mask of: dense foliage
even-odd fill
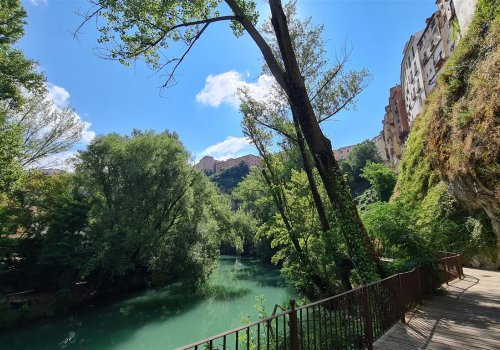
[[[496,261],[500,252],[497,245],[499,241],[493,233],[495,221],[490,214],[498,209],[498,191],[494,189],[498,184],[498,153],[499,149],[498,134],[498,68],[499,56],[498,35],[500,26],[499,2],[495,1],[478,1],[476,13],[468,33],[460,42],[444,68],[437,88],[429,98],[426,107],[413,124],[399,171],[396,191],[393,197],[394,205],[400,206],[402,211],[411,213],[418,231],[432,249],[459,251],[469,260],[475,256],[487,264]]]
[[[28,91],[33,92],[42,89],[43,77],[36,70],[37,66],[36,62],[25,58],[24,54],[13,46],[24,34],[24,29],[26,13],[22,7],[19,0],[1,0],[0,5],[0,100],[2,104],[6,103],[13,107],[21,106],[24,100],[23,92]]]
[[[347,179],[351,191],[355,197],[360,195],[371,186],[368,179],[362,176],[362,171],[368,162],[379,163],[383,163],[374,142],[369,140],[366,140],[361,143],[356,145],[350,152],[347,158],[340,162],[340,166]]]
[[[52,312],[55,307],[64,308],[91,295],[97,295],[151,285],[182,282],[187,286],[195,286],[205,281],[217,263],[220,241],[231,240],[233,224],[228,201],[218,195],[216,190],[206,177],[189,165],[187,153],[175,134],[136,131],[132,136],[109,135],[96,138],[85,151],[79,153],[74,174],[63,173],[48,177],[36,172],[27,173],[19,187],[0,207],[0,291],[11,292],[34,289],[39,293],[49,293],[51,297],[35,311],[41,313]]]
[[[0,7],[0,132],[0,200],[3,193],[9,191],[21,175],[21,167],[17,158],[22,154],[22,128],[17,125],[12,125],[9,121],[8,115],[11,110],[19,108],[25,100],[22,91],[37,91],[42,88],[43,76],[36,71],[36,63],[26,58],[21,51],[12,46],[23,36],[26,13],[22,7],[19,0],[0,0]]]
[[[217,197],[214,189],[202,175],[189,165],[187,153],[175,134],[165,133],[160,134],[135,132],[131,137],[124,137],[114,134],[98,138],[89,145],[88,149],[79,154],[80,162],[75,169],[78,191],[87,198],[89,204],[88,223],[88,237],[92,242],[93,249],[99,253],[92,261],[99,273],[98,283],[108,282],[116,286],[115,278],[129,284],[135,279],[141,283],[159,282],[168,283],[179,280],[193,282],[203,281],[214,266],[218,253],[218,239],[222,234],[222,230],[229,224],[215,204]]]
[[[365,179],[369,182],[370,186],[381,201],[388,201],[392,194],[394,187],[396,183],[396,174],[387,166],[383,164],[379,163],[375,163],[368,161],[365,166],[361,171],[361,177]]]
[[[237,185],[242,181],[244,177],[248,175],[249,171],[249,167],[245,162],[241,162],[234,166],[225,169],[219,173],[214,174],[210,176],[210,180],[217,185],[221,192],[228,194],[230,194]]]

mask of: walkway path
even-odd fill
[[[425,301],[415,312],[406,314],[407,324],[398,323],[379,339],[374,345],[374,349],[380,350],[385,349],[430,349],[442,350],[447,349],[500,349],[500,272],[478,270],[464,268],[465,279],[461,280],[455,280],[448,285],[444,294]]]

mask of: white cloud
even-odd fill
[[[261,75],[255,83],[249,83],[243,80],[242,74],[236,71],[229,71],[227,72],[215,75],[209,75],[206,79],[204,88],[196,96],[196,101],[202,104],[208,105],[213,107],[217,107],[224,103],[237,107],[239,104],[239,100],[236,94],[239,89],[247,89],[252,97],[256,99],[263,99],[269,92],[271,87],[275,81],[273,77],[265,74]]]
[[[230,158],[238,157],[249,153],[252,151],[251,144],[249,139],[244,137],[239,137],[229,136],[223,141],[208,147],[198,154],[197,158],[198,160],[204,156],[209,155],[213,157],[218,160],[226,160]]]
[[[30,0],[30,2],[35,6],[39,6],[37,5],[42,4],[46,5],[48,1],[49,0]]]
[[[70,94],[65,88],[55,85],[51,83],[46,83],[46,87],[48,91],[48,97],[54,102],[57,107],[62,108],[67,107],[69,102]]]
[[[40,159],[33,163],[29,166],[30,168],[43,169],[53,168],[54,169],[59,169],[67,171],[71,171],[74,170],[74,158],[76,155],[77,151],[67,151],[56,154]]]
[[[84,145],[88,145],[96,136],[96,135],[95,131],[91,130],[90,129],[92,124],[90,122],[86,121],[82,121],[84,125],[84,130],[81,142]],[[77,115],[80,119],[81,121],[81,117],[78,115]]]

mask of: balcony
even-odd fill
[[[438,71],[443,65],[446,60],[441,54],[435,63],[436,71]]]

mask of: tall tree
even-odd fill
[[[19,177],[21,167],[17,158],[22,154],[22,129],[8,123],[8,110],[12,108],[19,108],[24,101],[23,91],[37,91],[43,89],[43,76],[36,71],[36,62],[26,59],[21,51],[12,46],[23,36],[26,13],[22,7],[19,0],[0,0],[0,194],[11,189],[12,185]]]
[[[6,101],[12,106],[17,106],[21,105],[24,99],[22,92],[23,90],[32,91],[43,89],[43,76],[36,71],[37,66],[36,62],[25,58],[24,54],[19,50],[12,47],[24,34],[24,29],[26,13],[22,7],[19,0],[0,0],[0,101]]]
[[[261,32],[256,27],[258,15],[254,1],[234,0],[161,1],[115,0],[96,0],[94,8],[90,10],[86,17],[86,21],[96,16],[102,16],[108,24],[99,28],[102,34],[99,42],[110,45],[103,53],[108,57],[127,64],[141,57],[155,69],[161,69],[170,64],[172,68],[164,85],[169,87],[174,81],[174,73],[183,60],[210,25],[217,22],[230,21],[234,34],[239,35],[246,31],[259,48],[270,72],[287,97],[292,113],[296,116],[300,129],[311,152],[328,197],[342,228],[342,234],[347,244],[350,255],[364,281],[374,280],[383,273],[383,269],[359,216],[337,162],[334,157],[331,143],[321,130],[318,116],[312,105],[312,97],[322,91],[323,87],[315,92],[305,84],[288,26],[287,19],[280,0],[270,0],[271,22],[279,54],[275,54],[272,48]],[[186,44],[185,48],[179,56],[162,61],[165,54],[162,49],[168,49],[172,43]],[[225,3],[230,11],[228,15],[221,15],[221,3]],[[323,86],[328,86],[332,79],[326,79]]]
[[[70,107],[58,108],[47,96],[45,92],[41,93],[33,94],[27,98],[24,104],[19,110],[10,112],[9,121],[12,125],[22,130],[22,153],[19,157],[22,167],[41,167],[51,165],[54,161],[50,158],[56,155],[69,150],[73,146],[81,140],[85,128],[84,124],[79,117]]]
[[[218,256],[217,247],[224,230],[230,230],[230,223],[217,201],[216,191],[206,178],[188,164],[188,154],[175,134],[167,132],[159,134],[135,131],[129,138],[113,134],[97,138],[90,144],[87,150],[79,153],[80,162],[74,171],[79,180],[78,188],[90,203],[88,237],[98,254],[92,258],[95,272],[93,276],[106,288],[114,288],[111,281],[128,285],[149,282],[168,283],[179,280],[195,283],[204,280],[215,264]]]
[[[357,196],[363,193],[369,186],[369,182],[365,178],[361,176],[363,168],[365,167],[368,162],[379,163],[383,162],[381,157],[374,142],[370,140],[366,140],[359,144],[358,144],[352,149],[347,158],[340,162],[340,168],[348,178],[348,183],[354,196]]]

